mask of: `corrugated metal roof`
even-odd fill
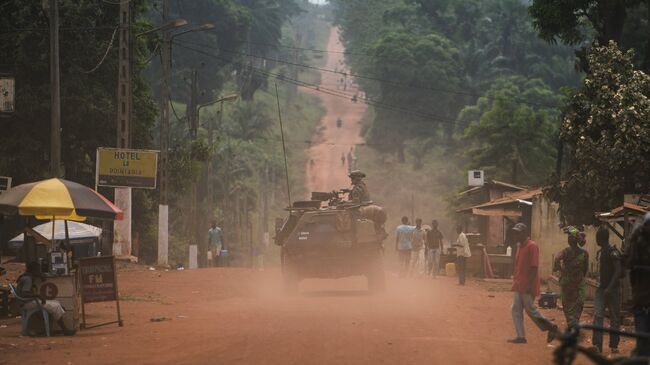
[[[499,181],[495,180],[488,180],[484,185],[470,188],[458,194],[460,196],[465,195],[469,195],[486,188],[501,188],[512,191],[522,191],[526,190],[526,187],[519,186]]]
[[[529,199],[530,200],[534,197],[542,194],[543,192],[542,188],[534,188],[526,190],[513,192],[509,193],[505,193],[504,197],[495,199],[488,202],[465,208],[456,211],[460,213],[470,212],[474,209],[484,209],[492,207],[499,207],[504,205],[515,204],[523,204],[530,205]]]

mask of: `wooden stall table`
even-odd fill
[[[504,254],[488,254],[488,257],[495,276],[502,278],[509,278],[510,276],[511,268],[514,262],[513,256]]]

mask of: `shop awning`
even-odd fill
[[[601,221],[606,222],[621,222],[625,220],[625,216],[627,215],[629,219],[633,220],[646,214],[650,209],[649,207],[647,207],[631,203],[624,203],[623,205],[613,209],[608,212],[600,212],[595,214],[597,218]]]

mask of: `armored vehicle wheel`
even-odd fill
[[[286,259],[284,251],[281,256],[282,279],[284,292],[287,294],[294,294],[298,292],[298,288],[300,280],[299,276],[295,272],[290,266]]]
[[[374,262],[369,266],[369,269],[366,275],[368,284],[368,290],[372,292],[384,292],[386,288],[385,277],[383,266],[382,255],[378,255]]]

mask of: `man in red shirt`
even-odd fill
[[[535,242],[528,237],[526,224],[518,223],[513,228],[514,237],[519,246],[516,252],[512,290],[514,293],[514,299],[512,307],[512,315],[517,337],[507,341],[511,343],[522,344],[528,343],[525,336],[523,311],[525,311],[534,323],[543,331],[548,331],[547,342],[551,342],[557,333],[558,327],[538,311],[534,304],[535,297],[539,295],[540,285],[538,274],[539,258],[539,249]]]

